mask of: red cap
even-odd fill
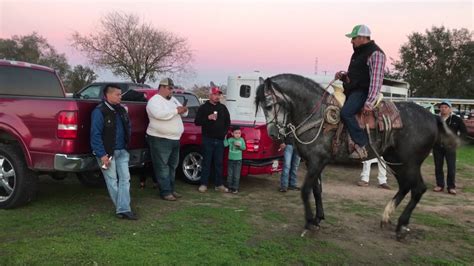
[[[221,94],[223,93],[220,89],[219,87],[211,87],[210,92],[212,94]]]

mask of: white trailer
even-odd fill
[[[226,98],[225,103],[230,113],[231,120],[265,122],[265,118],[262,110],[258,111],[257,116],[255,116],[255,106],[254,102],[256,94],[256,89],[259,85],[259,78],[261,77],[265,79],[269,76],[259,72],[247,73],[249,74],[233,75],[228,77]],[[385,79],[381,90],[384,95],[385,99],[403,98],[407,100],[409,86],[408,82],[386,79]],[[334,76],[325,75],[307,76],[320,84],[323,88],[327,88]],[[329,86],[328,90],[331,94],[334,90]],[[335,84],[342,85],[340,81],[336,81]]]

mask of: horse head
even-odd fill
[[[269,78],[265,79],[262,84],[262,80],[260,80],[261,84],[257,89],[256,98],[256,108],[261,107],[264,113],[266,120],[267,127],[267,131],[270,137],[274,139],[278,139],[286,134],[285,130],[287,125],[287,109],[289,105],[287,101],[287,97],[279,90],[277,85]]]

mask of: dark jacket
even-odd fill
[[[377,51],[384,52],[375,44],[374,40],[369,42],[356,48],[354,48],[354,52],[351,58],[350,64],[348,70],[348,76],[350,80],[350,83],[343,83],[344,88],[344,92],[347,96],[354,91],[361,90],[367,92],[369,91],[370,81],[370,76],[369,67],[367,63],[368,59],[372,54],[373,52]]]
[[[205,137],[223,140],[228,131],[230,124],[230,115],[225,105],[218,103],[214,105],[208,100],[204,104],[200,106],[197,112],[195,119],[195,124],[202,127],[202,135]],[[214,113],[214,111],[217,111],[217,120],[209,120],[208,117],[209,115]]]
[[[116,149],[124,149],[126,148],[130,138],[131,130],[130,120],[126,109],[120,105],[111,105],[103,102],[97,106],[92,113],[91,138],[91,146],[94,154],[99,158],[107,154],[112,155]]]
[[[447,126],[451,129],[453,133],[461,137],[462,138],[466,138],[467,134],[467,130],[465,125],[462,119],[459,117],[453,114],[451,114],[445,122],[446,122]]]

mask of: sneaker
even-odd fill
[[[234,194],[238,194],[239,192],[240,191],[236,189],[232,189],[232,193]]]
[[[138,220],[138,219],[134,213],[130,211],[130,212],[117,213],[117,215],[116,213],[117,218],[121,219],[132,220]]]
[[[176,192],[172,192],[172,195],[176,198],[182,198],[182,195]]]
[[[365,181],[360,180],[362,181],[358,181],[357,184],[358,186],[365,187],[369,186],[369,183]]]
[[[456,195],[457,192],[456,191],[454,188],[449,188],[448,191],[449,194]]]
[[[204,193],[207,191],[207,186],[205,185],[200,185],[198,189],[199,192]]]
[[[287,192],[287,188],[281,188],[280,187],[279,192]]]
[[[164,200],[169,201],[175,201],[177,200],[175,196],[172,195],[174,194],[168,194],[170,195],[162,196],[163,201]]]
[[[229,192],[228,187],[227,189],[224,185],[220,185],[222,186],[215,187],[215,190],[220,192],[227,193]]]
[[[391,189],[389,185],[386,183],[382,183],[384,184],[379,184],[378,187],[379,188],[390,190]]]
[[[432,190],[435,192],[441,192],[445,189],[443,187],[437,186]]]
[[[300,191],[300,188],[296,186],[291,186],[287,188],[289,189],[287,190],[291,190]]]

